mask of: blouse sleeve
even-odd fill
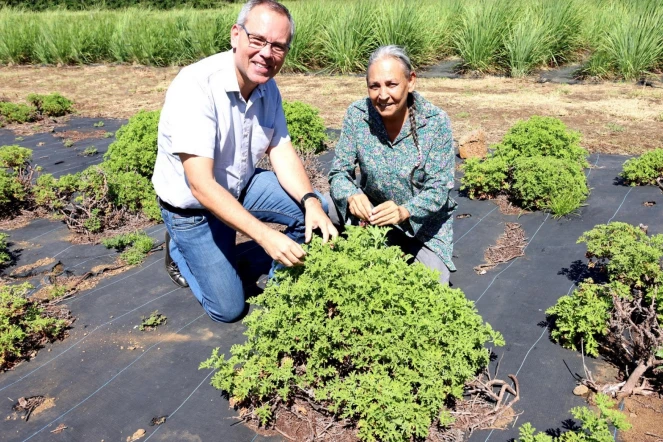
[[[343,123],[341,134],[335,148],[335,153],[332,165],[328,177],[330,185],[330,194],[335,204],[342,222],[346,221],[349,215],[348,210],[347,199],[351,196],[360,192],[356,185],[356,175],[355,170],[358,157],[354,119],[351,107],[346,113]]]
[[[455,155],[453,148],[453,140],[449,117],[444,115],[437,123],[430,138],[434,143],[424,166],[425,178],[421,191],[411,199],[403,205],[410,213],[409,224],[410,229],[405,229],[415,235],[425,222],[434,216],[442,216],[441,210],[447,205],[450,190],[454,188]]]

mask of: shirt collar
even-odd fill
[[[232,51],[227,51],[229,60],[224,60],[232,68],[223,70],[223,76],[222,78],[224,90],[228,93],[237,92],[235,93],[240,93],[240,89],[236,71]],[[265,96],[266,92],[266,83],[257,86],[254,90],[249,98],[254,98],[254,101]]]

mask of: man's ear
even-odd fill
[[[234,49],[236,49],[239,43],[240,32],[240,28],[238,24],[234,24],[231,29],[230,31],[231,47]]]

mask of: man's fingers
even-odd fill
[[[305,225],[305,243],[309,243],[310,241],[311,240],[313,227],[312,227],[311,223],[307,222]]]
[[[338,238],[339,233],[335,226],[330,221],[329,226],[329,230],[331,237],[332,240],[334,240]]]

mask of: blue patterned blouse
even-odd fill
[[[455,270],[452,260],[452,213],[457,205],[449,193],[454,186],[455,158],[450,121],[446,113],[423,98],[414,91],[415,119],[419,144],[422,153],[421,166],[415,170],[412,182],[409,177],[417,162],[418,152],[411,133],[411,124],[407,120],[394,142],[390,142],[381,117],[368,98],[354,102],[347,110],[341,134],[335,149],[335,155],[329,175],[330,192],[342,220],[347,221],[350,215],[347,204],[347,198],[359,192],[356,182],[355,168],[358,162],[361,175],[359,188],[365,193],[374,206],[389,200],[405,207],[410,213],[410,218],[399,226],[408,236],[417,238],[440,257],[451,271]]]

